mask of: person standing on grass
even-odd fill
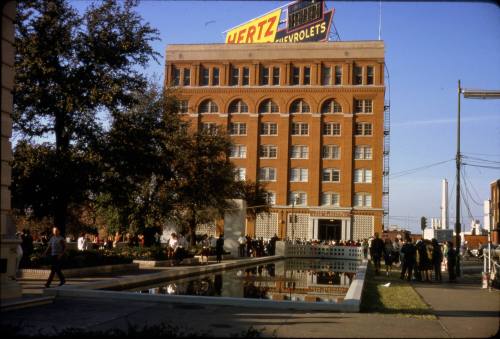
[[[372,257],[375,267],[375,275],[379,275],[380,268],[381,264],[381,260],[384,250],[384,242],[383,240],[379,238],[379,233],[375,233],[375,237],[372,242],[371,245],[371,253]]]
[[[60,286],[64,285],[66,281],[64,276],[61,270],[62,263],[62,259],[66,249],[66,243],[64,239],[60,234],[60,231],[58,227],[53,227],[52,231],[53,235],[48,242],[48,246],[43,255],[47,255],[50,250],[51,270],[48,279],[45,285],[46,288],[49,288],[55,274],[57,274],[60,282],[59,285]]]
[[[416,247],[412,244],[412,240],[409,236],[405,242],[401,249],[402,259],[402,267],[401,274],[400,278],[404,280],[405,278],[405,274],[407,274],[407,281],[411,281],[412,277],[413,269],[415,265],[416,257]]]
[[[435,277],[435,281],[440,282],[442,281],[441,270],[441,266],[443,259],[443,254],[441,248],[441,247],[435,238],[433,238],[432,241],[432,264],[434,269]]]
[[[384,251],[383,256],[384,254],[384,260],[386,268],[386,276],[390,276],[389,275],[392,269],[393,259],[394,259],[393,254],[393,246],[391,240],[388,238],[386,238],[384,244]]]
[[[365,238],[362,242],[363,253],[364,259],[367,259],[368,255],[368,249],[369,247],[368,240]]]

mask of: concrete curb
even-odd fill
[[[242,307],[265,307],[277,309],[310,310],[340,312],[359,312],[367,267],[367,261],[363,260],[357,271],[356,276],[343,300],[339,298],[336,303],[331,302],[325,303],[318,302],[314,303],[297,301],[279,301],[263,299],[250,299],[226,297],[215,297],[180,295],[156,295],[117,291],[103,290],[107,289],[123,289],[132,288],[136,286],[152,284],[159,281],[177,279],[245,266],[283,259],[281,256],[244,259],[234,262],[172,270],[138,276],[96,282],[73,286],[65,286],[44,290],[44,295],[78,298],[106,298],[135,301],[148,301],[174,303],[224,305]]]
[[[54,296],[41,296],[43,297],[30,298],[10,300],[8,301],[3,300],[1,304],[1,312],[9,311],[24,308],[43,305],[47,304],[52,303],[55,298]]]
[[[79,268],[67,269],[63,269],[63,273],[66,278],[86,276],[95,274],[116,272],[120,271],[133,270],[139,270],[139,264],[132,263],[130,264],[106,265],[100,266],[96,266]],[[50,269],[21,269],[19,278],[26,279],[47,279],[50,273]]]

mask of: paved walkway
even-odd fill
[[[74,298],[58,297],[50,304],[3,312],[0,322],[2,328],[7,325],[20,325],[25,333],[37,333],[40,329],[45,333],[70,327],[100,330],[115,328],[126,329],[129,324],[140,326],[167,323],[175,325],[192,332],[208,332],[215,336],[232,336],[240,334],[252,326],[258,329],[263,329],[263,334],[281,337],[377,337],[382,338],[399,337],[489,337],[498,333],[500,301],[500,292],[496,290],[491,291],[480,289],[480,278],[478,274],[462,277],[459,284],[436,284],[414,283],[415,289],[433,309],[438,319],[430,319],[381,314],[312,312],[273,310],[251,308],[245,309],[227,306],[175,304],[135,302],[120,300]],[[69,279],[71,284],[83,283],[85,279]],[[101,279],[105,277],[94,277],[87,280]]]

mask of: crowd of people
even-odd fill
[[[441,272],[445,266],[448,271],[450,282],[456,282],[456,271],[457,254],[451,242],[445,242],[441,245],[436,239],[428,240],[419,240],[414,244],[410,236],[402,241],[396,238],[393,242],[389,239],[382,240],[377,232],[374,237],[370,242],[370,257],[375,267],[375,274],[379,276],[381,269],[381,261],[384,260],[386,275],[389,276],[394,265],[401,267],[400,279],[405,279],[409,281],[442,282],[442,276]]]
[[[275,255],[276,243],[279,239],[276,234],[268,240],[266,240],[262,237],[251,237],[248,235],[244,236],[243,234],[238,238],[239,248],[239,257],[260,257],[264,256]]]

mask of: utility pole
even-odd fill
[[[460,275],[460,252],[461,238],[460,234],[461,230],[460,219],[460,170],[461,166],[460,143],[460,109],[461,109],[460,105],[461,87],[460,80],[458,80],[458,106],[457,129],[457,142],[456,165],[456,209],[455,228],[456,238],[455,236],[456,253],[457,257],[456,272],[456,276],[459,277]]]

